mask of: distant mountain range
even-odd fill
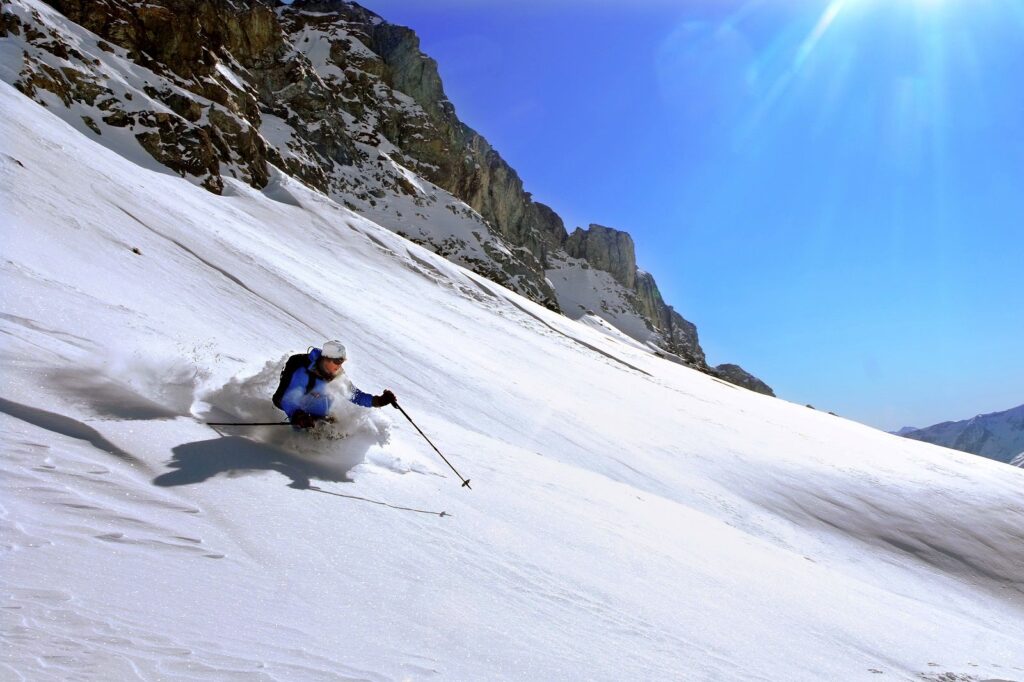
[[[909,438],[943,446],[1024,467],[1024,404],[1005,411],[981,415],[962,421],[946,422],[923,428],[905,427],[893,433]]]

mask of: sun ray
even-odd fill
[[[796,48],[793,56],[773,79],[768,89],[760,98],[745,124],[740,126],[736,144],[745,144],[751,141],[765,119],[776,107],[799,73],[805,66],[816,48],[833,25],[849,0],[831,0],[809,33]],[[759,71],[766,67],[760,59],[753,67]],[[792,48],[780,50],[777,58],[792,52]]]
[[[794,70],[799,70],[824,35],[828,30],[844,7],[847,0],[833,0],[828,6],[810,34],[801,45],[794,60],[793,67]]]

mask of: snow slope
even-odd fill
[[[1024,679],[1024,470],[957,454],[724,384],[551,312],[458,267],[279,175],[273,199],[233,180],[221,198],[177,178],[140,168],[82,135],[8,86],[0,83],[0,210],[3,224],[1,458],[2,607],[0,677],[7,679],[331,679],[697,679],[701,680]],[[264,420],[280,418],[267,400],[283,356],[335,336],[349,346],[348,374],[365,391],[389,388],[474,487],[467,491],[396,411],[345,412],[343,440],[312,440],[276,427],[216,431],[201,422],[209,416]]]

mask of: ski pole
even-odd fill
[[[291,425],[291,422],[285,421],[283,422],[206,422],[205,425],[216,426],[278,426]]]
[[[433,443],[430,440],[412,419],[396,401],[393,404],[396,409],[398,409],[435,451],[457,475],[462,482],[462,487],[468,487],[471,491],[470,480],[468,479],[464,479],[455,468]]]

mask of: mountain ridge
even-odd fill
[[[948,421],[921,428],[905,427],[894,433],[904,437],[950,448],[1002,462],[1024,464],[1024,404],[1007,410],[984,414],[980,414],[968,419],[957,421]]]
[[[533,200],[516,172],[483,137],[460,120],[446,95],[434,60],[422,53],[414,30],[392,24],[354,2],[300,0],[290,5],[252,0],[168,0],[159,2],[52,0],[47,4],[100,38],[90,55],[52,18],[16,3],[3,19],[4,33],[18,36],[24,47],[24,65],[4,78],[37,101],[67,108],[69,121],[109,145],[113,136],[120,151],[139,162],[143,155],[214,192],[223,192],[223,177],[237,177],[258,188],[273,192],[272,168],[280,169],[394,231],[533,300],[577,318],[592,311],[657,354],[770,395],[771,389],[744,372],[708,366],[694,325],[664,302],[652,275],[637,270],[631,236],[603,225],[569,233],[554,209]],[[587,267],[608,273],[612,279],[595,278],[577,271]]]

